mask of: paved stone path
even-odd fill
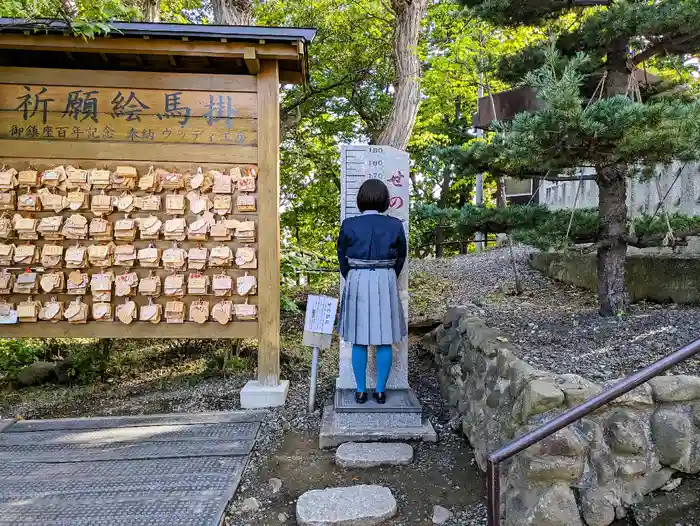
[[[219,526],[227,505],[236,490],[263,417],[264,412],[224,412],[210,413],[22,421],[14,422],[0,421],[0,526],[40,525],[45,526]]]

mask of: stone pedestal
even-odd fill
[[[241,407],[244,409],[255,409],[277,407],[285,405],[287,395],[289,387],[289,380],[281,380],[277,386],[271,387],[262,385],[259,381],[248,381],[240,393]]]
[[[422,418],[422,408],[414,392],[409,389],[386,391],[387,399],[386,404],[378,404],[370,397],[366,404],[357,404],[354,400],[354,389],[337,389],[333,405],[325,406],[319,442],[321,448],[331,448],[346,442],[363,442],[397,440],[419,440],[435,442],[437,437],[429,421]]]

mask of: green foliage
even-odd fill
[[[552,248],[563,248],[574,243],[590,243],[598,240],[601,232],[601,220],[597,209],[583,209],[574,211],[573,216],[570,210],[550,210],[545,207],[536,205],[524,206],[511,206],[507,208],[480,208],[469,205],[459,209],[454,208],[442,209],[432,205],[417,205],[413,211],[416,222],[436,225],[441,224],[446,234],[446,241],[472,240],[476,232],[497,233],[510,233],[516,241],[544,250]],[[660,215],[652,216],[645,215],[634,219],[634,231],[636,236],[647,236],[667,233],[666,221]],[[674,232],[681,233],[700,231],[700,216],[686,216],[679,214],[669,215],[669,221]],[[417,241],[427,243],[429,238]]]
[[[491,23],[507,26],[540,26],[554,39],[557,49],[566,56],[571,56],[578,52],[584,52],[593,58],[593,63],[599,67],[605,63],[610,53],[617,54],[621,53],[635,65],[648,60],[653,67],[656,56],[678,55],[697,52],[700,48],[700,35],[695,29],[700,9],[700,0],[664,0],[657,2],[642,0],[613,1],[604,7],[580,7],[571,2],[555,0],[461,0],[466,5],[478,16]],[[537,68],[543,63],[542,43],[535,43],[514,56],[504,58],[499,67],[501,77],[512,81],[522,77],[524,72]],[[619,71],[627,71],[625,60],[617,60],[611,66]]]
[[[700,157],[700,104],[694,101],[689,103],[670,98],[641,103],[620,95],[587,102],[579,95],[584,78],[579,69],[590,60],[583,54],[575,55],[559,73],[560,56],[553,50],[549,50],[546,64],[526,76],[525,83],[537,89],[539,98],[545,103],[543,108],[535,112],[518,114],[513,121],[496,123],[494,127],[496,133],[490,142],[481,142],[471,145],[463,155],[467,162],[495,165],[510,173],[525,175],[530,171],[562,170],[578,166],[609,166],[617,164],[636,164],[651,165],[679,160],[693,160]]]
[[[33,339],[12,339],[0,339],[0,377],[7,375],[12,377],[23,367],[36,361],[44,358],[45,354],[43,344],[41,340]]]

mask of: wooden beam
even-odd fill
[[[0,67],[0,79],[6,84],[32,85],[75,86],[77,78],[89,79],[90,85],[95,87],[116,88],[150,89],[154,88],[184,91],[257,92],[257,78],[247,75],[195,74],[144,72],[118,71],[101,71],[96,75],[94,71],[80,70],[69,70],[45,68],[34,68]]]
[[[248,69],[249,73],[252,75],[257,75],[260,71],[260,61],[257,57],[256,53],[256,49],[253,47],[249,47],[244,49],[244,60]]]
[[[304,80],[304,76],[301,72],[284,70],[286,71],[280,71],[280,84],[302,84]]]
[[[130,54],[178,55],[189,56],[243,57],[245,49],[252,46],[246,43],[236,42],[231,42],[171,40],[160,39],[154,40],[144,40],[140,38],[120,38],[108,39],[98,38],[91,40],[85,40],[81,38],[46,35],[38,35],[26,36],[22,35],[0,34],[0,48],[51,51],[84,52]],[[296,60],[300,59],[297,47],[291,44],[279,43],[255,44],[256,56],[261,59]]]
[[[1,139],[0,144],[0,151],[3,157],[34,158],[40,155],[47,158],[81,158],[107,160],[142,160],[147,159],[153,162],[171,163],[182,162],[201,162],[235,164],[256,164],[258,160],[258,147],[252,146],[210,145],[166,143],[155,144],[127,142],[99,142],[56,140],[29,140]]]
[[[258,380],[263,386],[274,387],[279,384],[280,364],[280,291],[279,278],[280,266],[279,185],[280,181],[279,162],[279,129],[280,125],[279,112],[279,78],[278,61],[263,60],[258,78],[259,152],[259,177],[258,206],[259,218],[266,218],[260,222],[258,235],[259,243],[259,331]]]
[[[208,322],[201,325],[193,323],[175,324],[166,324],[164,320],[158,326],[147,322],[134,322],[128,325],[117,322],[97,322],[91,321],[85,324],[71,324],[66,321],[55,323],[42,322],[38,324],[30,323],[25,323],[3,326],[3,337],[76,338],[195,338],[199,339],[220,338],[256,338],[258,334],[258,322],[231,322],[224,327],[215,322]]]

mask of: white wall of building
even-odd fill
[[[668,192],[664,205],[669,213],[679,213],[692,216],[700,215],[700,166],[696,163],[688,163],[682,171],[680,177],[673,183],[682,164],[675,163],[665,170],[658,170],[662,197]],[[569,209],[573,207],[578,185],[582,184],[576,203],[576,208],[593,208],[598,206],[598,188],[596,182],[590,180],[580,182],[576,181],[555,183],[545,181],[541,186],[540,203],[554,210],[561,209]],[[627,202],[630,212],[634,216],[654,213],[659,202],[659,197],[654,177],[645,182],[636,178],[628,181],[628,195]],[[584,174],[591,174],[595,172],[591,169],[582,169]]]

